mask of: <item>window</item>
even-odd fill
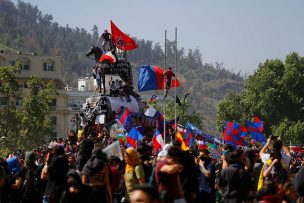
[[[5,97],[0,97],[0,105],[7,105],[7,98]]]
[[[55,127],[57,124],[57,117],[55,116],[50,116],[50,123],[52,127]]]
[[[57,100],[56,99],[52,99],[50,102],[50,109],[51,111],[55,111],[56,110]]]
[[[17,98],[16,103],[17,106],[22,106],[22,98]]]
[[[16,62],[15,61],[11,61],[9,62],[11,66],[15,66],[16,64]]]
[[[52,99],[50,103],[51,108],[52,107],[56,107],[57,101],[56,99]]]
[[[47,62],[43,64],[43,70],[46,71],[54,71],[54,64],[51,62]]]
[[[5,59],[2,57],[0,57],[0,67],[5,65]]]
[[[21,69],[22,70],[30,70],[30,63],[29,59],[25,58],[22,58],[17,60],[19,63],[20,61]],[[14,66],[16,64],[15,61],[12,61],[11,65]]]
[[[29,69],[29,64],[27,63],[21,63],[21,70],[29,70],[30,68]]]
[[[28,88],[27,82],[25,81],[20,83],[19,82],[19,87],[22,88]]]

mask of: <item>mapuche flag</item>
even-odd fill
[[[128,51],[134,49],[138,47],[134,40],[126,34],[124,33],[111,21],[111,25],[112,39],[114,45],[119,49]]]

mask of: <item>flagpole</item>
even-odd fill
[[[165,30],[165,41],[164,45],[165,49],[164,54],[164,67],[166,71],[167,60],[166,62],[167,48],[167,30]],[[166,145],[166,102],[164,97],[164,142]],[[164,89],[165,87],[165,77],[164,79]]]
[[[177,28],[175,28],[175,74],[177,74]],[[177,120],[177,112],[176,105],[176,101],[175,102],[175,129],[174,129],[176,132]],[[176,79],[176,75],[175,77],[174,83],[175,85],[175,100],[176,100],[177,94]]]

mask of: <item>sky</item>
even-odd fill
[[[110,29],[110,18],[123,31],[141,39],[150,40],[164,44],[164,30],[168,30],[168,40],[174,40],[174,28],[178,28],[178,46],[187,49],[200,49],[204,63],[223,62],[225,68],[236,72],[251,73],[257,69],[259,63],[268,59],[279,58],[284,60],[285,56],[293,51],[297,51],[300,55],[304,55],[304,25],[304,0],[195,0],[117,0],[113,1],[97,0],[23,0],[37,6],[45,13],[49,13],[60,25],[83,28],[90,31],[95,23],[98,27],[100,32],[106,29]]]

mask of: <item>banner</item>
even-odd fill
[[[112,157],[110,156],[115,156],[119,158],[121,160],[123,160],[123,156],[121,150],[119,141],[116,141],[102,150],[104,151],[102,152],[106,153],[108,158]]]
[[[137,101],[134,97],[130,95],[129,97],[131,101],[129,102],[128,103],[125,99],[121,99],[118,97],[107,97],[110,103],[112,113],[113,111],[117,112],[122,106],[125,107],[127,106],[130,112],[134,113],[138,113],[139,111],[139,106]]]
[[[144,114],[130,113],[132,125],[135,127],[139,126],[146,127],[152,127],[156,128],[158,120],[156,119],[158,118],[155,118],[143,115]]]

